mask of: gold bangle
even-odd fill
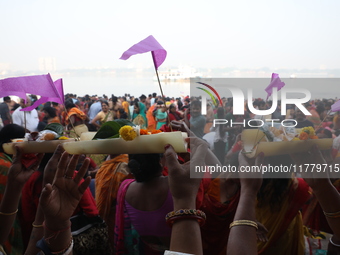
[[[0,215],[9,216],[16,214],[18,212],[18,208],[15,212],[9,213],[0,212]]]
[[[35,228],[45,227],[44,226],[42,223],[41,225],[37,225],[33,223],[32,222],[32,226]]]
[[[331,213],[324,212],[324,215],[329,218],[339,218],[340,216],[340,211]]]
[[[237,221],[233,221],[230,225],[229,228],[231,228],[235,226],[250,226],[255,228],[258,229],[258,225],[255,221],[245,220],[235,220]]]

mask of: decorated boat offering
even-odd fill
[[[271,156],[287,154],[296,153],[307,151],[315,144],[322,150],[331,149],[333,142],[333,138],[319,139],[315,136],[314,128],[310,127],[300,129],[288,128],[277,129],[273,128],[260,130],[256,129],[247,129],[242,132],[243,153],[250,158],[256,157],[259,153],[263,152],[265,156]]]
[[[57,123],[53,123],[48,125],[47,125],[45,129],[41,132],[37,132],[27,133],[26,137],[22,138],[12,139],[12,143],[7,143],[3,144],[3,148],[6,154],[15,154],[15,146],[21,147],[24,153],[53,153],[59,144],[75,141],[74,139],[70,139],[62,135],[64,131],[62,125]]]
[[[165,145],[170,144],[173,146],[175,151],[179,153],[183,153],[187,152],[187,146],[185,140],[188,134],[180,132],[162,132],[158,130],[148,131],[137,126],[126,120],[117,120],[104,123],[98,132],[94,134],[92,133],[87,133],[81,137],[80,141],[63,144],[64,150],[71,154],[119,154],[124,153],[133,154],[156,153],[164,153],[164,149]],[[94,140],[89,140],[91,138]]]

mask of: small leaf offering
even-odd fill
[[[45,130],[49,130],[53,131],[59,135],[59,136],[63,136],[64,134],[64,127],[59,123],[50,123],[52,124],[48,124],[44,129]]]

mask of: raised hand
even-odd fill
[[[320,182],[329,182],[328,167],[324,167],[328,165],[328,164],[323,155],[319,149],[317,145],[314,145],[310,151],[299,153],[291,154],[291,158],[292,157],[296,164],[297,172],[301,173],[301,175],[311,188],[318,188]],[[316,168],[312,169],[313,163]],[[321,165],[320,172],[318,169]]]
[[[207,143],[203,140],[195,137],[196,138],[187,138],[186,141],[190,143],[191,152],[192,156],[190,161],[183,164],[182,165],[178,163],[176,153],[171,146],[167,146],[165,153],[166,164],[169,170],[169,183],[171,192],[174,199],[182,200],[195,198],[199,187],[202,176],[196,176],[199,178],[190,178],[190,167],[199,166],[204,166],[205,161],[205,157],[209,148]]]
[[[89,164],[89,159],[85,160],[78,173],[77,173],[73,179],[75,169],[78,161],[79,155],[73,155],[71,159],[69,159],[69,154],[64,151],[59,161],[56,174],[54,178],[53,184],[47,184],[41,193],[40,204],[45,216],[45,222],[49,224],[48,228],[55,229],[59,229],[58,222],[68,222],[70,218],[77,206],[83,194],[90,183],[91,178],[87,177],[84,182],[80,185],[79,184],[82,178],[85,174]]]
[[[44,172],[44,184],[51,183],[53,182],[57,169],[58,165],[58,162],[61,156],[64,151],[63,147],[60,145],[58,145],[53,155],[49,160],[45,167]]]
[[[264,159],[264,153],[261,152],[256,158],[251,160],[252,159],[247,158],[243,153],[239,153],[239,158],[238,156],[239,164],[239,170],[240,170],[238,174],[240,179],[241,187],[241,191],[245,191],[246,190],[248,191],[258,193],[256,192],[260,189],[262,182],[262,175],[261,171],[255,172],[257,171],[249,172],[243,171],[248,167],[254,166],[258,167],[258,170],[262,170],[259,168],[263,165]]]

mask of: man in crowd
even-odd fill
[[[3,98],[4,102],[0,104],[0,113],[3,124],[5,126],[12,123],[12,118],[10,114],[9,107],[10,107],[11,99],[11,98],[7,96]]]
[[[38,113],[36,109],[34,109],[31,111],[19,111],[23,108],[27,107],[31,105],[31,99],[28,96],[25,103],[24,99],[20,99],[20,106],[12,113],[13,123],[21,126],[25,128],[30,132],[34,132],[38,131],[38,126],[39,122]]]

